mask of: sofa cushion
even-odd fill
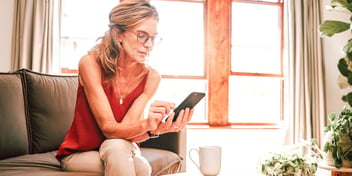
[[[0,130],[1,137],[0,138],[0,159],[26,154],[28,153],[28,138],[26,124],[25,112],[23,95],[23,91],[22,87],[20,74],[16,73],[0,73]]]
[[[36,176],[45,175],[49,176],[56,175],[60,176],[63,175],[78,175],[87,176],[89,175],[96,176],[100,175],[96,173],[78,172],[62,172],[59,161],[55,157],[56,150],[55,151],[37,154],[32,154],[20,156],[2,160],[0,160],[0,176],[5,176],[12,175],[10,176],[23,175],[31,175]],[[152,167],[152,176],[156,176],[161,175],[174,173],[178,172],[180,168],[181,158],[176,154],[172,152],[164,150],[148,148],[141,148],[142,155],[148,160]]]
[[[30,124],[30,153],[39,153],[57,150],[72,122],[76,98],[76,94],[78,83],[78,77],[74,76],[50,75],[38,73],[27,70],[20,70],[25,73],[24,75],[28,106],[28,117]]]
[[[31,176],[87,176],[99,176],[101,175],[96,173],[80,172],[62,172],[59,161],[55,157],[56,151],[52,152],[42,153],[38,154],[34,154],[24,155],[7,159],[0,160],[0,176],[24,176],[22,175]]]

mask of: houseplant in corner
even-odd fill
[[[327,161],[332,160],[332,162],[328,162],[327,165],[332,165],[338,168],[345,167],[352,167],[352,129],[352,112],[350,108],[344,107],[342,111],[338,115],[332,112],[329,116],[330,124],[325,127],[326,137],[323,151],[326,152],[327,156],[331,156],[331,159],[327,158]]]
[[[338,80],[338,84],[341,89],[347,90],[346,94],[341,97],[342,101],[346,102],[346,105],[339,114],[331,113],[329,116],[330,124],[325,127],[325,131],[326,139],[324,145],[324,151],[328,154],[325,156],[331,156],[333,162],[329,165],[333,165],[338,168],[343,167],[352,167],[348,162],[352,161],[352,131],[352,89],[351,91],[352,84],[352,39],[348,39],[346,44],[343,46],[343,50],[344,57],[340,58],[337,64],[338,69],[340,73]],[[351,32],[352,12],[352,0],[331,0],[331,10],[336,11],[347,13],[350,17],[349,21],[330,20],[326,20],[321,24],[319,29],[322,37],[330,37],[338,33],[341,33],[347,31]]]

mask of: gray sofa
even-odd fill
[[[66,132],[71,125],[78,83],[77,76],[68,76],[52,75],[37,73],[26,69],[22,69],[15,72],[9,73],[0,73],[0,176],[12,176],[16,175],[37,176],[56,176],[67,175],[71,176],[82,175],[87,176],[100,174],[95,173],[75,172],[66,172],[61,170],[60,164],[55,157],[56,151],[63,139]],[[145,156],[152,166],[152,175],[160,175],[179,172],[185,170],[185,161],[181,158],[185,158],[185,129],[179,133],[170,133],[162,135],[158,138],[149,140],[141,144],[142,155]]]

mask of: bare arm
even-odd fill
[[[135,101],[127,113],[123,121],[127,123],[132,123],[136,121],[139,121],[143,119],[143,113],[145,108],[147,104],[154,95],[155,94],[161,79],[159,73],[154,70],[155,69],[150,69],[149,75],[143,92]],[[164,101],[156,101],[151,104],[151,106],[149,109],[148,117],[147,121],[149,121],[154,118],[161,120],[165,115],[175,108],[175,105],[172,103]],[[140,142],[145,140],[149,138],[145,130],[142,134],[129,138],[132,141],[136,142]],[[160,123],[160,120],[159,123],[155,124],[153,124],[153,129],[156,129],[157,127]],[[151,130],[146,130],[149,131]]]

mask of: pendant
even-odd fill
[[[121,104],[123,104],[123,100],[121,96],[119,102]]]

